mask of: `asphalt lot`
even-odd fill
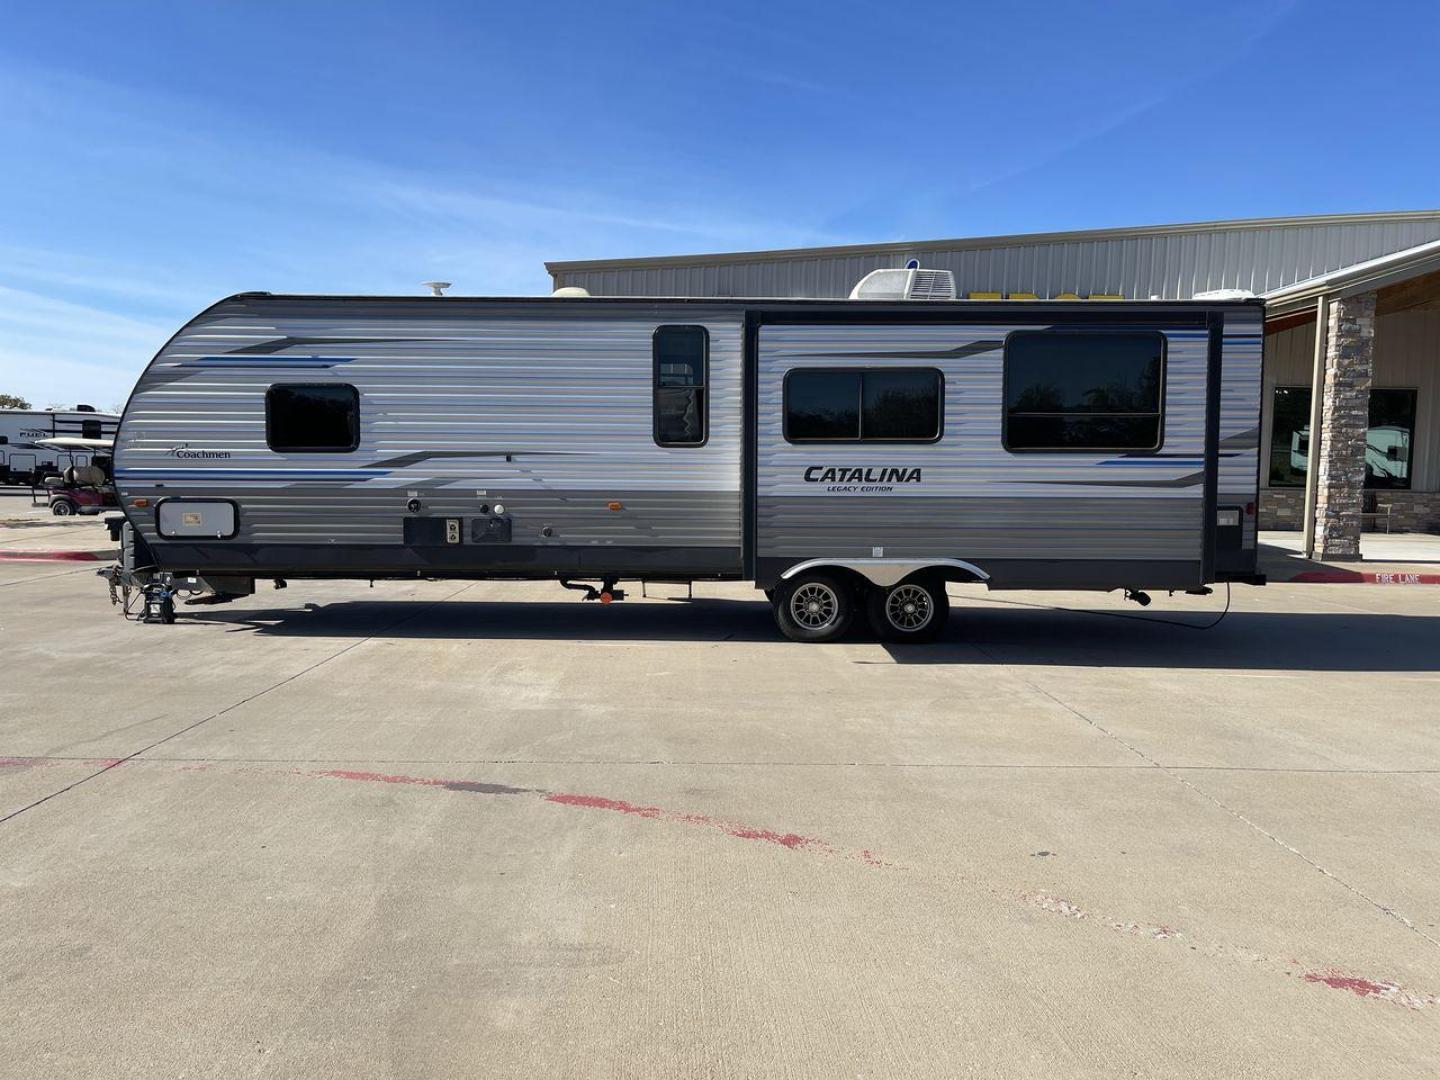
[[[715,585],[602,607],[546,584],[300,582],[223,607],[184,608],[175,627],[128,624],[111,608],[92,564],[0,562],[0,1074],[7,1076],[687,1077],[1436,1076],[1440,1057],[1440,587],[1298,584],[1236,589],[1229,617],[1205,631],[1224,598],[1161,597],[1147,610],[1089,594],[993,594],[956,586],[951,639],[931,648],[785,643],[753,589]],[[32,520],[0,529],[0,547],[105,546],[98,522]]]

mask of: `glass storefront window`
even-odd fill
[[[1367,433],[1365,487],[1375,489],[1408,489],[1417,396],[1417,390],[1409,388],[1371,388],[1369,404],[1369,427]],[[1292,487],[1304,485],[1309,450],[1310,388],[1302,386],[1276,386],[1274,394],[1268,487]]]

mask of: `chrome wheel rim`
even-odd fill
[[[790,597],[789,606],[791,616],[797,625],[809,630],[821,630],[833,625],[838,618],[840,609],[839,598],[834,590],[827,585],[816,582],[801,585]]]
[[[934,616],[934,601],[927,589],[913,584],[903,584],[891,590],[886,599],[885,609],[887,618],[892,626],[901,631],[914,632],[926,627]]]

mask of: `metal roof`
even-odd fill
[[[1243,289],[1264,295],[1350,267],[1440,240],[1440,210],[1240,220],[800,249],[546,263],[557,287],[579,285],[596,295],[625,296],[790,297],[844,297],[858,279],[874,269],[901,267],[912,257],[928,268],[952,270],[960,292],[1033,293],[1043,298],[1068,293],[1182,299],[1213,289]]]
[[[1267,310],[1272,316],[1313,307],[1320,295],[1347,296],[1379,289],[1440,270],[1440,241],[1434,241],[1339,269],[1265,294]]]

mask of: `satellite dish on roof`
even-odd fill
[[[433,296],[444,296],[444,290],[452,286],[452,283],[447,281],[427,281],[421,283],[422,286],[430,289]]]

